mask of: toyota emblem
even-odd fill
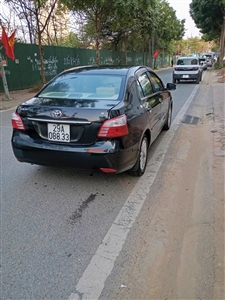
[[[50,113],[51,115],[51,117],[56,118],[60,118],[62,115],[62,111],[60,110],[54,110]]]

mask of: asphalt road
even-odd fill
[[[144,176],[140,178],[131,177],[129,174],[125,173],[114,176],[63,169],[36,166],[17,162],[12,153],[10,141],[12,131],[10,118],[12,110],[0,112],[1,154],[1,231],[2,253],[2,294],[1,299],[19,300],[24,299],[79,299],[79,295],[83,294],[88,299],[98,298],[103,290],[105,281],[111,273],[123,249],[124,242],[129,243],[127,236],[137,217],[141,213],[151,186],[151,191],[157,190],[157,182],[154,181],[161,165],[166,157],[166,152],[174,135],[184,115],[201,85],[193,83],[177,84],[177,90],[173,92],[174,105],[173,118],[173,125],[170,131],[161,134],[150,150],[148,167]],[[165,82],[171,82],[172,69],[166,69],[158,72]]]

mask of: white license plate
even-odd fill
[[[183,78],[189,78],[189,75],[183,75]]]
[[[58,124],[48,123],[48,140],[55,141],[66,142],[70,142],[70,125],[60,124]]]

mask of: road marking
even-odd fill
[[[69,296],[69,300],[91,300],[98,299],[104,287],[105,281],[110,274],[114,266],[114,264],[126,240],[126,238],[140,211],[144,203],[152,185],[161,166],[172,139],[176,131],[181,123],[185,113],[189,107],[195,96],[200,85],[196,85],[196,86],[187,100],[173,121],[170,130],[165,135],[155,150],[147,166],[145,173],[137,183],[116,218],[90,262],[76,286],[76,291]]]

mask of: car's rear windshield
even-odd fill
[[[55,79],[48,84],[38,95],[38,97],[45,98],[54,98],[77,99],[96,99],[101,100],[107,99],[114,100],[118,100],[121,91],[122,83],[125,78],[124,76],[114,75],[100,75],[92,74],[84,75],[72,73],[68,73],[60,76]]]
[[[198,64],[198,59],[196,58],[192,59],[194,58],[187,58],[183,59],[178,59],[177,64],[178,65],[194,65]]]

